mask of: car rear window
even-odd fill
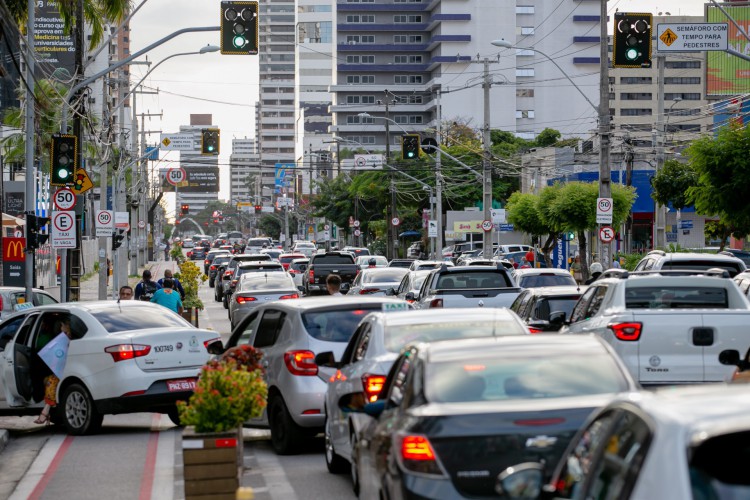
[[[699,440],[700,444],[690,451],[689,476],[694,499],[704,498],[717,499],[725,499],[746,498],[750,497],[750,478],[745,467],[739,464],[746,464],[750,455],[750,431],[742,431],[719,435],[705,440]]]
[[[565,356],[542,356],[513,349],[509,354],[503,355],[496,351],[490,356],[481,355],[471,358],[429,363],[425,373],[425,388],[430,401],[450,403],[455,402],[487,401],[525,399],[540,399],[616,393],[627,389],[627,382],[611,356],[604,354],[575,354],[567,351]]]
[[[314,257],[314,264],[325,265],[352,264],[354,263],[352,257],[347,255],[322,255]]]
[[[520,335],[527,334],[526,329],[516,321],[504,321],[470,320],[468,321],[444,321],[439,323],[433,322],[421,324],[397,325],[387,327],[384,333],[385,348],[391,352],[398,353],[406,345],[412,342],[427,342],[467,338],[474,338],[507,335]]]
[[[469,289],[486,288],[484,289],[510,287],[513,285],[507,280],[506,273],[490,271],[483,271],[472,271],[456,272],[444,274],[439,277],[436,288],[441,290],[450,289]]]
[[[297,289],[296,288],[291,278],[285,273],[269,273],[271,274],[259,275],[251,275],[244,279],[240,283],[241,291],[272,290],[283,288]]]
[[[626,309],[678,309],[683,308],[692,309],[696,308],[709,309],[728,309],[728,302],[727,291],[720,287],[691,287],[661,286],[651,287],[629,286],[626,292]]]
[[[723,269],[729,272],[730,276],[733,277],[743,271],[739,262],[735,264],[730,262],[718,262],[711,260],[699,260],[695,259],[693,260],[668,261],[663,263],[662,268],[664,270],[696,270]]]
[[[315,339],[333,342],[340,342],[344,343],[348,342],[355,330],[358,324],[368,313],[382,310],[382,305],[378,303],[371,306],[364,307],[360,306],[350,309],[343,309],[316,311],[307,312],[302,314],[302,322],[309,335]]]
[[[551,313],[554,312],[564,312],[566,319],[570,317],[572,311],[580,296],[576,295],[576,296],[567,297],[545,298],[537,301],[534,312],[533,319],[536,319],[548,321]]]
[[[91,313],[99,323],[110,333],[116,333],[128,331],[155,328],[179,328],[192,327],[192,324],[175,314],[170,313],[166,311],[162,314],[156,314],[154,307],[126,307],[120,308],[113,302],[113,306],[105,309],[97,309]]]
[[[363,281],[367,283],[381,283],[400,282],[403,277],[406,273],[401,269],[397,268],[392,271],[385,269],[381,272],[373,273],[368,273],[363,277]]]
[[[524,276],[520,278],[519,287],[531,288],[551,286],[575,286],[576,283],[572,275],[556,275],[551,274],[547,275]]]

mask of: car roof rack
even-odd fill
[[[620,277],[622,279],[626,279],[631,276],[656,275],[690,276],[705,276],[726,278],[730,278],[730,274],[727,270],[719,268],[713,268],[706,270],[682,269],[669,269],[642,271],[635,271],[623,273]]]

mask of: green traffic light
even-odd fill
[[[238,35],[233,37],[233,43],[234,47],[238,48],[242,48],[246,45],[247,41],[245,37],[240,35]]]
[[[637,59],[639,55],[639,53],[637,49],[631,48],[626,50],[625,55],[628,60],[633,61]]]
[[[69,177],[70,173],[67,169],[62,168],[58,170],[58,176],[62,179],[66,179]]]

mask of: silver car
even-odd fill
[[[325,380],[335,374],[335,370],[319,367],[314,363],[315,355],[321,352],[330,351],[340,358],[360,320],[370,312],[386,310],[401,310],[411,307],[403,301],[384,297],[326,297],[319,297],[278,301],[261,305],[238,323],[226,347],[248,344],[263,351],[263,357],[261,362],[265,369],[264,379],[268,386],[268,404],[262,416],[249,422],[251,426],[270,427],[272,447],[280,454],[294,453],[302,443],[303,438],[315,436],[324,429],[324,397],[327,385],[318,375],[323,371]]]
[[[491,309],[470,308],[464,309],[410,311],[397,314],[371,313],[361,321],[340,359],[333,352],[321,353],[315,358],[319,365],[338,370],[335,377],[329,380],[325,398],[325,454],[328,470],[333,473],[344,472],[352,461],[352,452],[358,431],[368,422],[369,417],[361,413],[344,412],[340,407],[340,400],[347,395],[364,392],[368,403],[377,399],[392,365],[405,345],[412,342],[420,342],[513,335],[528,335],[528,329],[515,313],[507,309]],[[358,490],[357,466],[351,467],[354,490]]]
[[[229,308],[229,317],[232,328],[236,325],[253,310],[261,304],[269,301],[299,298],[299,293],[294,283],[293,278],[286,273],[280,272],[252,272],[242,275],[230,301]]]
[[[3,319],[8,315],[20,310],[35,306],[54,304],[58,303],[58,300],[43,290],[36,288],[32,289],[32,304],[26,301],[25,287],[18,287],[4,286],[0,288],[0,320]]]
[[[303,286],[303,275],[306,270],[309,263],[309,259],[305,258],[301,258],[292,260],[289,265],[288,272],[293,279],[296,287],[301,290]]]
[[[347,295],[385,295],[388,290],[399,285],[404,275],[408,273],[408,269],[400,268],[380,267],[382,268],[368,268],[360,270],[352,283]]]
[[[412,299],[406,300],[406,294],[410,292],[414,293],[414,297],[418,297],[421,286],[425,279],[430,274],[431,268],[426,270],[416,271],[410,271],[405,275],[397,288],[393,288],[390,292],[386,292],[387,295],[394,295],[397,297],[410,303],[416,302]]]

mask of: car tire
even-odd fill
[[[351,458],[350,473],[352,484],[352,488],[355,495],[359,497],[360,489],[360,484],[358,464],[359,462],[359,451],[357,447],[357,438],[355,432],[351,431],[350,436]]]
[[[222,299],[223,305],[224,308],[227,309],[229,308],[228,304],[227,295],[225,294]]]
[[[210,288],[214,288],[214,281],[213,279],[209,279],[209,280],[208,284]]]
[[[324,442],[325,448],[324,453],[326,465],[329,473],[336,474],[342,474],[347,472],[348,465],[347,461],[340,456],[336,454],[330,435],[330,421],[326,416],[324,427]]]
[[[278,455],[288,455],[296,453],[299,448],[300,442],[304,436],[299,427],[292,419],[284,402],[280,395],[276,395],[271,401],[269,405],[269,424],[271,435],[271,444]]]
[[[64,423],[69,434],[74,435],[82,435],[94,433],[100,429],[104,417],[95,408],[94,402],[86,388],[80,384],[74,383],[67,387],[64,392],[61,400]]]
[[[176,405],[175,405],[170,408],[169,409],[166,413],[170,420],[177,426],[182,426],[181,420],[180,418],[178,409]]]

